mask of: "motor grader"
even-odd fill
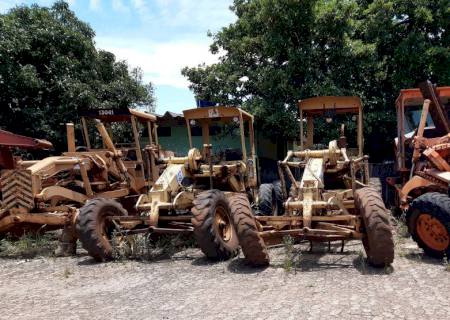
[[[448,112],[450,104],[450,87],[435,87],[431,82],[427,81],[419,84],[419,88],[401,90],[396,102],[398,135],[395,141],[396,160],[398,176],[387,178],[388,184],[394,187],[396,192],[395,207],[405,214],[406,222],[410,234],[427,255],[439,258],[450,257],[450,199],[449,194],[450,172],[450,123],[448,119]]]
[[[116,200],[98,198],[87,202],[80,210],[77,220],[77,228],[82,245],[95,260],[102,261],[113,259],[115,250],[114,244],[118,244],[130,235],[143,234],[148,236],[156,234],[178,234],[193,233],[200,249],[209,259],[222,260],[235,256],[238,252],[239,243],[232,220],[237,204],[241,199],[254,199],[256,195],[257,180],[256,176],[253,116],[237,107],[214,106],[197,108],[183,111],[186,123],[190,149],[185,157],[169,157],[159,160],[167,166],[149,192],[141,195],[135,205],[135,211],[127,210]],[[221,135],[212,136],[213,128],[220,127],[222,134],[232,134],[240,144],[236,150],[220,150],[219,146],[211,143],[214,138],[218,144]]]
[[[299,241],[305,240],[323,242],[341,241],[343,247],[346,240],[358,239],[362,240],[370,264],[379,267],[391,264],[394,257],[394,243],[388,214],[380,195],[369,184],[368,157],[363,154],[363,124],[362,105],[359,97],[341,97],[327,96],[307,99],[299,102],[300,124],[300,148],[296,151],[288,151],[286,158],[279,162],[279,175],[284,195],[284,213],[280,215],[277,209],[271,215],[253,216],[248,201],[242,197],[234,221],[240,244],[248,263],[258,266],[268,265],[269,261],[267,246],[282,243],[284,236],[290,236]],[[327,149],[316,149],[320,137],[314,136],[315,126],[323,125],[329,133],[335,119],[339,119],[355,128],[357,135],[348,139],[345,135],[345,127],[336,128],[339,133],[338,139],[330,141]],[[287,181],[291,184],[289,195],[286,188]],[[295,177],[294,171],[300,171],[301,177]],[[305,140],[304,133],[305,123],[307,135]],[[356,148],[349,148],[351,144],[356,144]]]
[[[87,112],[81,115],[81,131],[84,145],[76,146],[75,127],[73,123],[66,124],[68,151],[59,156],[52,156],[36,161],[19,161],[14,169],[2,170],[0,179],[3,199],[0,214],[0,236],[9,235],[20,236],[29,231],[43,231],[63,228],[60,252],[62,254],[74,253],[77,239],[74,224],[79,208],[92,198],[115,199],[131,209],[129,203],[134,204],[139,194],[147,191],[159,175],[156,163],[160,150],[157,144],[156,117],[150,114],[127,108],[125,109],[100,109]],[[112,132],[115,125],[129,127],[131,123],[132,143],[117,145],[113,140]],[[139,123],[145,125],[148,132],[150,144],[146,148],[147,152],[142,150],[139,132]],[[95,123],[95,130],[91,124]]]

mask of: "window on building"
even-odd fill
[[[198,126],[194,126],[192,127],[191,128],[191,135],[194,136],[202,136],[202,128]]]
[[[220,134],[222,131],[220,126],[210,126],[209,129],[209,134],[210,136],[214,136]]]
[[[171,135],[171,127],[158,127],[157,129],[158,137],[170,137]]]

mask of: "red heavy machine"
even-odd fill
[[[440,258],[450,255],[450,199],[449,195],[450,175],[450,122],[449,118],[450,104],[450,87],[437,87],[427,81],[419,84],[419,88],[401,90],[396,103],[398,136],[395,142],[398,176],[389,178],[386,182],[395,188],[397,194],[396,201],[396,207],[406,213],[406,221],[409,231],[413,238],[428,255]]]
[[[52,149],[53,147],[52,143],[46,140],[32,138],[12,133],[4,130],[0,130],[0,170],[7,169],[14,169],[16,166],[16,160],[13,153],[13,149],[19,148],[20,149]]]

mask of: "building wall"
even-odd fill
[[[188,134],[186,126],[172,125],[171,127],[171,136],[158,136],[159,143],[163,149],[173,151],[178,156],[186,156],[190,148]],[[210,138],[210,142],[212,145],[215,153],[229,149],[241,149],[240,135],[232,136],[221,136],[223,135],[216,136],[212,135]],[[192,136],[193,146],[201,150],[203,145],[202,136]],[[250,145],[249,138],[246,136],[246,142],[247,154],[250,154]],[[144,144],[148,143],[148,137],[143,137],[142,141]]]

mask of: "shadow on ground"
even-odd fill
[[[441,265],[445,264],[445,260],[444,259],[440,259],[427,256],[422,252],[409,252],[407,253],[403,253],[402,256],[403,257],[411,261],[433,265]]]

